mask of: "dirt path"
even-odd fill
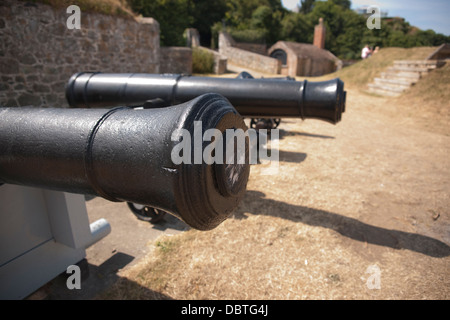
[[[277,175],[262,175],[266,165],[253,166],[246,197],[233,217],[214,230],[207,232],[190,231],[178,236],[158,241],[167,241],[171,249],[161,253],[161,245],[153,247],[154,252],[135,267],[122,273],[128,280],[172,298],[181,299],[450,299],[450,135],[434,133],[429,121],[412,116],[405,119],[405,107],[398,100],[395,106],[390,99],[369,96],[354,90],[348,90],[347,110],[339,124],[335,126],[318,121],[284,120],[280,127],[280,167]],[[125,284],[119,282],[108,297],[119,298],[127,297]],[[147,298],[143,296],[130,294],[134,298]]]

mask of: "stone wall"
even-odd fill
[[[450,43],[445,43],[441,45],[435,50],[435,51],[426,58],[426,60],[441,60],[450,59]]]
[[[286,56],[286,66],[282,68],[282,74],[293,77],[300,76],[320,76],[334,72],[342,67],[342,61],[327,50],[321,49],[314,45],[305,43],[299,43],[287,41],[277,41],[268,51],[269,55],[284,52]]]
[[[227,70],[227,57],[214,50],[200,45],[200,38],[198,30],[194,28],[187,28],[185,32],[187,42],[187,46],[193,48],[199,48],[213,55],[214,59],[214,68],[213,72],[216,74],[224,74]]]
[[[297,70],[296,74],[299,76],[310,76],[314,77],[332,73],[336,70],[336,65],[334,61],[322,59],[317,59],[306,57],[298,57]]]
[[[192,74],[192,49],[187,47],[160,47],[160,73],[177,73]]]
[[[267,55],[267,45],[263,44],[248,43],[240,42],[236,42],[234,45],[234,47],[244,50],[259,54],[263,55]]]
[[[216,74],[222,74],[226,73],[227,69],[227,61],[228,61],[227,57],[214,50],[204,47],[198,47],[208,52],[213,55],[214,59],[214,68],[213,72]]]
[[[71,14],[66,13],[66,9],[55,9],[47,5],[31,3],[14,0],[1,0],[0,5],[0,70],[1,74],[0,91],[0,106],[22,106],[29,105],[45,107],[68,107],[65,97],[65,85],[72,74],[82,71],[121,72],[139,72],[158,73],[160,56],[159,37],[159,25],[152,17],[137,20],[92,13],[81,12],[81,29],[68,29],[66,23]]]
[[[251,52],[235,47],[236,43],[231,37],[231,36],[224,32],[219,33],[219,53],[227,57],[229,63],[245,67],[249,69],[254,70],[260,72],[272,74],[280,74],[281,70],[281,61],[267,56]]]

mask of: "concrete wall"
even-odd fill
[[[47,5],[31,3],[14,0],[1,0],[0,5],[0,70],[1,74],[0,91],[0,106],[23,106],[28,105],[52,107],[68,107],[64,92],[66,83],[72,74],[82,71],[123,72],[139,72],[158,73],[160,70],[159,23],[151,18],[137,20],[98,14],[81,12],[81,29],[68,29],[66,23],[71,14],[66,13],[66,9],[55,9]]]
[[[227,34],[222,31],[219,35],[219,53],[227,57],[229,63],[248,68],[259,72],[275,74],[280,74],[281,70],[281,61],[264,55],[258,54],[237,48],[234,46],[236,45],[233,39]]]

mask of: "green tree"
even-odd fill
[[[331,2],[344,8],[345,9],[350,9],[351,5],[351,1],[349,0],[331,0]]]
[[[438,34],[431,30],[422,31],[412,26],[401,18],[386,18],[381,20],[381,29],[368,29],[365,24],[367,17],[358,14],[350,9],[351,2],[347,0],[330,0],[326,1],[300,0],[300,13],[290,12],[283,8],[280,0],[174,0],[128,0],[133,10],[143,15],[155,18],[160,23],[160,37],[162,46],[181,46],[185,45],[183,34],[186,28],[194,27],[199,31],[201,43],[208,46],[212,37],[217,44],[218,32],[225,26],[228,31],[239,40],[249,42],[264,42],[269,45],[279,40],[285,40],[310,43],[313,41],[314,27],[318,22],[319,18],[323,18],[327,29],[325,47],[336,55],[343,58],[354,58],[359,56],[361,48],[366,44],[383,47],[394,46],[401,47],[424,46],[436,46],[450,41],[450,36]]]
[[[315,2],[315,0],[301,0],[299,10],[300,13],[307,14],[311,12],[314,6]]]
[[[272,43],[276,42],[279,38],[281,30],[281,11],[273,11],[271,7],[263,5],[253,11],[251,20],[250,21],[250,28],[253,29],[260,30],[264,36],[264,40],[268,43]]]
[[[232,34],[238,41],[255,42],[265,42],[269,44],[279,40],[281,29],[281,21],[287,12],[283,7],[280,0],[226,0],[227,8],[223,22],[226,26],[226,30]],[[222,24],[216,23],[213,27],[213,33],[218,35],[218,31],[222,29]]]
[[[337,53],[341,58],[346,59],[357,59],[360,55],[360,51],[362,47],[362,41],[363,35],[361,31],[366,29],[366,22],[365,18],[359,15],[354,12],[349,10],[342,11],[344,18],[343,27],[343,31],[336,35],[336,47]]]
[[[191,27],[195,28],[199,31],[200,39],[203,44],[209,45],[211,37],[211,27],[217,22],[222,20],[225,15],[227,8],[227,0],[210,0],[206,1],[202,0],[129,0],[131,6],[134,11],[143,15],[143,16],[156,18],[160,25],[160,37],[161,45],[166,46],[181,46],[185,45],[185,41],[183,37],[184,30]]]
[[[290,12],[284,16],[281,22],[281,26],[280,39],[284,40],[297,42],[304,43],[311,43],[313,40],[314,25],[308,20],[304,14],[294,13],[296,12]]]
[[[268,5],[268,1],[262,0],[249,0],[245,1],[239,0],[226,0],[228,10],[225,15],[225,19],[227,26],[237,29],[241,30],[250,29],[250,21],[254,10],[256,10],[259,6],[264,5]]]
[[[341,34],[344,33],[344,27],[345,19],[344,10],[342,7],[335,4],[331,1],[323,2],[316,2],[316,3],[313,9],[307,16],[311,24],[315,25],[319,22],[319,18],[323,18],[324,23],[326,27],[326,31],[325,48],[337,55],[341,54],[340,53],[339,47],[336,42],[336,38]]]
[[[365,45],[367,44],[373,47],[379,46],[380,47],[385,47],[387,46],[386,41],[389,37],[392,30],[386,26],[386,23],[382,18],[381,23],[381,28],[379,29],[372,29],[364,28],[363,30],[361,42],[361,48]]]
[[[193,21],[191,27],[196,28],[200,35],[200,40],[201,44],[207,47],[211,46],[212,32],[212,26],[216,23],[220,23],[225,16],[227,9],[227,5],[225,0],[191,0],[191,13]]]
[[[386,18],[381,20],[381,29],[374,29],[370,30],[366,28],[364,32],[362,41],[372,46],[389,47],[401,47],[408,48],[418,46],[437,46],[450,41],[450,37],[440,34],[438,34],[431,30],[426,30],[424,31],[410,25],[408,22],[401,18]]]
[[[162,46],[180,46],[185,45],[185,41],[183,38],[183,34],[184,30],[193,24],[193,18],[190,14],[191,8],[190,9],[191,1],[189,0],[130,0],[131,7],[136,12],[141,14],[146,17],[152,17],[157,20],[160,25],[160,41]]]

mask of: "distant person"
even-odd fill
[[[365,59],[371,56],[372,52],[372,51],[369,47],[369,45],[364,45],[366,46],[362,49],[361,56],[362,59]]]
[[[373,55],[379,52],[379,46],[376,46],[373,52],[372,51],[372,55]]]

